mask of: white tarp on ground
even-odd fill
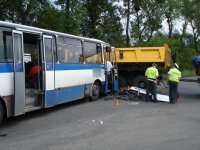
[[[158,94],[157,95],[157,100],[160,101],[165,102],[169,102],[169,96],[168,95]],[[146,94],[146,90],[144,89],[143,89],[136,87],[132,86],[130,89],[134,91],[138,92],[138,96],[140,94]]]

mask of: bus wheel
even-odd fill
[[[147,80],[145,76],[139,76],[135,78],[134,83],[135,86],[140,88],[145,89],[147,85]]]
[[[0,126],[2,124],[4,117],[4,110],[1,100],[0,102]]]
[[[92,86],[92,92],[90,98],[90,100],[95,101],[93,100],[97,100],[100,96],[100,93],[101,89],[100,88],[100,84],[98,82],[94,82]]]

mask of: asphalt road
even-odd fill
[[[159,103],[155,103],[139,101],[138,103],[132,103],[125,101],[120,101],[119,106],[115,106],[115,101],[113,100],[104,101],[103,99],[89,103],[80,101],[75,102],[48,109],[27,114],[27,115],[9,119],[0,130],[0,150],[162,150],[200,150],[200,87],[194,83],[187,83],[181,82],[179,87],[180,97],[180,102],[175,105],[163,102]]]

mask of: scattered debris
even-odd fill
[[[132,90],[128,90],[125,88],[121,88],[118,92],[114,93],[111,93],[107,95],[104,99],[105,100],[115,99],[117,103],[118,102],[120,101],[118,100],[133,101],[137,101],[143,99],[143,96],[141,95],[137,95],[137,92],[136,92]]]
[[[135,101],[144,101],[145,99],[146,90],[144,89],[132,86],[133,87],[124,88],[120,88],[118,92],[114,93],[111,93],[107,95],[104,99],[104,100],[108,100],[110,99],[115,100],[115,106],[119,106],[120,104],[120,100],[130,101],[134,102]],[[157,85],[157,97],[158,101],[169,102],[168,89],[168,85],[166,80],[163,80],[163,81],[158,84],[160,85]],[[133,104],[134,106],[134,103]]]
[[[101,121],[100,119],[99,121],[102,126],[103,122],[102,119]]]

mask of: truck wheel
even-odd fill
[[[127,85],[127,83],[124,77],[120,76],[119,76],[118,80],[120,89],[122,87],[126,87]]]
[[[4,117],[4,109],[1,101],[0,104],[0,126],[2,124]]]
[[[135,78],[134,83],[135,86],[140,88],[145,89],[147,85],[147,80],[145,76],[139,76]]]
[[[97,100],[100,96],[100,91],[101,91],[100,87],[101,87],[99,83],[98,82],[94,82],[92,86],[92,92],[90,98],[91,101],[93,101]]]

